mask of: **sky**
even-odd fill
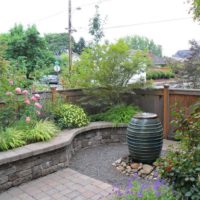
[[[77,30],[72,34],[76,41],[81,37],[85,37],[86,41],[90,41],[91,37],[88,33],[88,28],[89,20],[95,15],[95,4],[99,5],[99,12],[102,19],[105,19],[104,32],[105,36],[104,39],[113,42],[122,37],[138,35],[147,37],[152,40],[157,44],[161,45],[163,50],[163,55],[167,56],[171,56],[176,53],[176,51],[189,48],[189,40],[195,39],[200,40],[200,23],[193,21],[192,16],[188,13],[190,6],[186,2],[186,0],[72,0],[72,27]],[[8,32],[14,25],[21,23],[26,27],[29,25],[35,24],[42,35],[46,33],[56,33],[67,32],[66,28],[68,27],[68,0],[0,0],[1,4],[0,9],[0,33]],[[79,10],[75,9],[78,7],[82,8]]]

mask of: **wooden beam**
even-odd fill
[[[164,108],[163,107],[164,115],[164,128],[163,132],[164,134],[164,138],[167,139],[169,132],[169,115],[170,111],[169,98],[169,85],[165,84],[167,85],[164,85],[163,96],[163,102],[164,100],[163,104]]]

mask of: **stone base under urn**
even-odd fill
[[[121,173],[127,176],[132,176],[135,174],[140,177],[145,179],[156,180],[158,177],[158,168],[154,162],[152,165],[148,164],[138,163],[139,162],[134,162],[130,156],[125,156],[121,158],[112,163],[112,167],[113,166]]]

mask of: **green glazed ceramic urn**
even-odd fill
[[[127,141],[128,145],[129,153],[131,157],[134,161],[139,162],[151,164],[152,163],[158,158],[159,158],[162,148],[163,142],[163,129],[161,123],[158,118],[156,114],[152,113],[137,113],[131,120],[128,126],[127,131]]]

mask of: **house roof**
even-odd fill
[[[156,65],[165,65],[166,63],[164,59],[164,58],[161,57],[153,54],[154,53],[149,52],[147,53],[151,59],[153,64]],[[130,52],[133,56],[137,51],[138,50],[131,49]]]
[[[192,51],[190,50],[180,50],[176,52],[173,56],[173,57],[177,58],[186,59],[190,57],[192,53]]]
[[[165,61],[162,57],[152,54],[153,53],[149,53],[150,58],[151,56],[152,61],[154,64],[155,65],[165,65],[166,63]]]

